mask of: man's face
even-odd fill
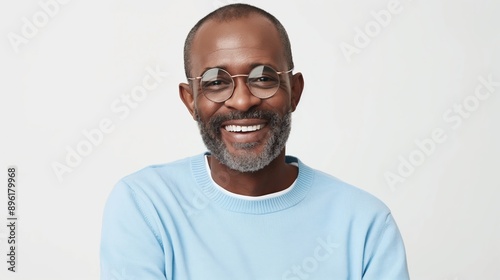
[[[181,96],[198,123],[203,140],[213,156],[223,164],[232,169],[242,172],[251,172],[259,170],[266,166],[279,155],[284,152],[284,147],[290,131],[291,113],[295,108],[302,90],[293,89],[295,80],[291,74],[280,74],[280,85],[275,95],[266,99],[261,99],[252,95],[246,84],[246,77],[234,77],[235,87],[232,97],[221,103],[212,102],[199,92],[199,80],[194,80],[191,88],[181,85]],[[278,32],[271,22],[257,14],[228,22],[221,22],[209,21],[201,26],[194,39],[191,52],[191,76],[200,76],[208,69],[215,67],[223,68],[232,75],[239,74],[247,74],[257,65],[267,65],[279,71],[289,70],[284,55],[283,49]],[[191,91],[188,96],[184,91]]]

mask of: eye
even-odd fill
[[[207,82],[206,86],[218,86],[222,84],[223,82],[220,80],[214,80],[216,81],[211,81]]]
[[[262,88],[271,88],[275,87],[278,83],[278,79],[275,77],[267,75],[263,75],[263,76],[249,78],[249,85],[250,83],[253,87]]]
[[[268,82],[273,80],[272,78],[264,76],[256,78],[256,81],[254,82]]]
[[[210,80],[202,80],[201,84],[202,90],[207,91],[213,91],[211,92],[224,90],[230,87],[232,83],[231,81],[226,79],[222,77],[218,77]]]

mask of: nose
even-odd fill
[[[262,101],[261,99],[255,96],[251,93],[249,88],[246,82],[246,77],[237,77],[233,78],[235,86],[232,96],[223,103],[228,107],[240,111],[247,111],[251,108],[259,105]]]

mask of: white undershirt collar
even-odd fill
[[[292,190],[296,183],[297,179],[288,187],[285,189],[277,192],[264,195],[260,196],[250,196],[238,194],[229,191],[222,187],[214,181],[211,175],[210,168],[208,161],[208,155],[205,155],[205,160],[206,170],[208,174],[208,175],[212,182],[216,187],[218,189],[225,194],[232,197],[240,199],[255,201],[273,198],[278,197],[287,193]],[[296,162],[291,162],[290,164],[298,167],[298,163]]]

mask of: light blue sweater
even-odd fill
[[[326,174],[310,168],[294,157],[287,157],[287,162],[298,162],[299,174],[294,186],[277,196],[252,200],[231,195],[216,186],[209,175],[203,154],[168,164],[151,166],[126,177],[116,185],[109,197],[104,211],[101,246],[101,279],[106,280],[272,280],[332,279],[401,280],[409,279],[403,242],[389,209],[375,197]]]

